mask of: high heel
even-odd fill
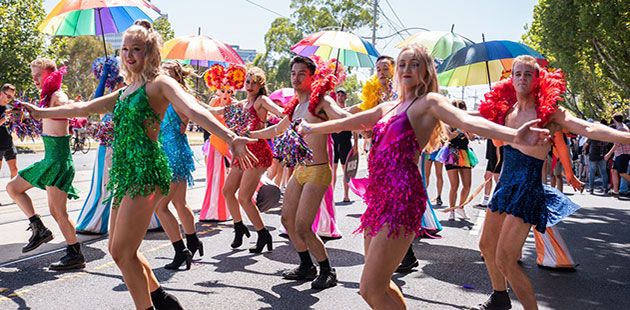
[[[179,270],[179,268],[184,262],[186,265],[186,270],[190,270],[192,262],[192,253],[189,249],[185,249],[179,252],[176,252],[175,256],[172,262],[164,266],[165,269],[174,270]]]
[[[243,223],[242,221],[234,223],[234,228],[235,236],[233,241],[231,244],[231,248],[236,248],[242,245],[243,241],[243,235],[247,236],[248,238],[251,236],[250,233],[247,228]]]
[[[198,250],[199,252],[199,256],[203,256],[204,254],[203,243],[201,242],[200,241],[195,249],[190,249],[192,253],[193,257],[194,257],[195,252]]]
[[[258,231],[257,230],[258,236],[258,240],[257,238],[256,246],[250,248],[249,251],[251,253],[261,253],[265,246],[266,244],[268,252],[272,250],[272,238],[269,232],[266,228],[264,228]]]
[[[188,248],[191,252],[194,259],[195,252],[199,251],[199,255],[202,256],[204,255],[203,245],[201,241],[198,238],[196,234],[186,234],[186,243],[187,241],[186,248]]]

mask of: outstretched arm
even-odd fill
[[[270,139],[278,136],[286,130],[291,123],[288,116],[285,116],[278,124],[259,130],[250,132],[250,137],[256,139]]]
[[[270,99],[266,96],[262,96],[258,99],[262,101],[262,105],[265,110],[271,113],[280,118],[284,117],[283,111],[281,107],[276,104]]]
[[[584,120],[575,117],[563,108],[559,107],[552,116],[552,121],[558,124],[569,132],[570,132],[596,140],[619,143],[622,144],[630,144],[630,133],[616,130],[598,123],[590,123]]]
[[[40,108],[28,103],[23,104],[34,118],[61,118],[84,117],[93,114],[102,114],[110,112],[114,109],[118,94],[118,92],[114,92],[104,96],[100,97],[87,102],[73,102],[48,108]]]
[[[391,107],[391,103],[390,105],[380,105],[372,109],[358,113],[346,118],[337,119],[319,123],[307,124],[309,123],[303,123],[302,129],[300,129],[300,134],[317,133],[315,134],[331,133],[352,130],[369,130],[376,124],[383,114],[384,106]]]
[[[426,96],[430,106],[430,111],[435,118],[443,121],[448,124],[461,130],[472,132],[479,135],[494,139],[498,139],[510,143],[525,145],[536,145],[542,142],[548,137],[549,133],[548,129],[535,128],[533,127],[538,120],[531,121],[526,123],[517,130],[509,127],[499,125],[480,117],[473,116],[464,111],[452,106],[444,96],[436,93],[431,93]]]
[[[328,96],[324,96],[322,100],[322,108],[328,117],[328,120],[345,118],[351,116],[351,114],[340,107],[337,104],[332,98]]]

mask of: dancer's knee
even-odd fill
[[[109,246],[109,251],[113,260],[118,265],[124,264],[134,259],[137,259],[137,252],[123,246],[119,245],[115,242]]]
[[[515,268],[520,268],[518,265],[518,256],[508,252],[505,249],[497,248],[496,255],[496,265],[502,274],[507,276]]]
[[[242,194],[239,190],[239,193],[237,199],[240,205],[242,206],[250,204],[252,201],[252,197],[245,194]]]

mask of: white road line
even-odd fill
[[[470,235],[479,235],[479,233],[483,225],[484,219],[485,221],[486,211],[484,210],[480,210],[477,217],[476,221],[473,227],[470,231]]]

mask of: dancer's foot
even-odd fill
[[[454,221],[455,219],[455,213],[454,211],[450,211],[449,214],[448,220],[450,221]]]
[[[184,248],[183,250],[179,251],[177,251],[174,258],[172,262],[164,266],[165,269],[172,270],[178,270],[181,265],[185,263],[186,265],[186,270],[190,270],[191,267],[193,254],[192,253],[189,249]]]
[[[315,280],[311,283],[311,288],[314,289],[324,289],[332,287],[337,285],[337,279],[336,270],[333,268],[328,270],[322,269],[322,270]]]
[[[284,271],[282,274],[283,278],[289,280],[306,280],[310,281],[315,279],[317,276],[317,271],[315,265],[311,265],[307,267],[300,266],[296,268]]]
[[[411,247],[410,247],[398,268],[397,268],[395,272],[400,273],[407,273],[411,272],[413,268],[414,268],[420,265],[419,264],[414,252],[413,251]]]
[[[257,238],[256,246],[252,247],[249,249],[250,253],[261,253],[265,246],[267,246],[267,250],[270,251],[272,250],[272,238],[269,232],[266,228],[264,228],[258,231],[257,230],[258,236],[258,240]]]
[[[193,258],[197,251],[199,251],[199,255],[202,256],[204,255],[203,243],[199,240],[197,235],[198,234],[195,233],[191,234],[186,234],[186,248],[187,248],[191,251]]]
[[[440,196],[439,195],[436,199],[436,203],[435,201],[436,206],[442,206],[443,202],[444,201],[442,201]]]
[[[68,270],[85,268],[86,264],[85,263],[85,259],[81,251],[80,244],[76,242],[75,244],[67,246],[66,251],[66,255],[62,257],[59,261],[50,265],[49,268],[51,270]]]
[[[161,286],[156,290],[151,293],[151,299],[156,310],[183,310],[183,307],[175,296],[164,291]]]
[[[459,208],[455,210],[455,211],[460,218],[463,219],[469,219],[469,218],[466,213],[463,207],[461,208]]]
[[[478,307],[473,309],[480,310],[506,310],[511,309],[511,302],[507,291],[494,291],[484,303],[479,305]]]
[[[27,230],[31,230],[32,234],[28,242],[22,249],[22,253],[25,253],[34,250],[44,243],[51,241],[54,237],[52,233],[49,229],[45,227],[38,214],[33,217],[34,218],[28,219],[32,221],[31,222]]]
[[[242,245],[243,241],[243,237],[244,235],[248,237],[248,239],[251,235],[247,228],[243,223],[241,220],[240,222],[238,222],[234,223],[234,230],[235,236],[233,241],[231,244],[231,248],[236,248]]]

